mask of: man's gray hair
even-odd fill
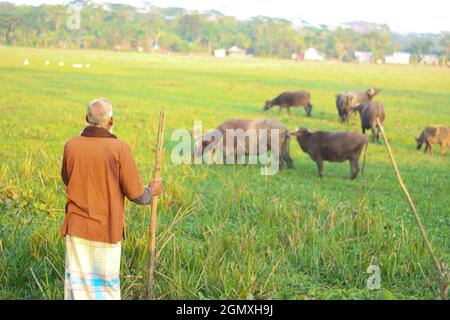
[[[96,126],[104,124],[112,117],[112,105],[108,100],[104,98],[99,98],[101,99],[96,99],[92,101],[88,107],[87,112],[87,119],[90,124]]]

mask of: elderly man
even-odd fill
[[[121,242],[124,231],[124,197],[140,205],[150,204],[153,196],[162,193],[162,181],[151,181],[148,187],[143,187],[130,147],[124,142],[112,134],[113,122],[111,103],[104,99],[98,99],[91,102],[87,111],[86,120],[89,124],[79,136],[72,138],[65,144],[61,175],[66,187],[67,204],[65,208],[66,216],[60,232],[66,239],[65,299],[120,299],[120,280],[119,276],[120,266]]]

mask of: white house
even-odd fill
[[[304,53],[304,60],[317,61],[324,61],[325,59],[325,55],[321,53],[314,48],[308,48]]]
[[[226,57],[226,50],[224,49],[216,49],[214,52],[214,56],[217,58],[222,58]]]
[[[410,63],[410,53],[404,52],[394,52],[393,55],[387,56],[385,56],[385,62],[388,64],[402,64],[406,65]]]
[[[242,49],[236,46],[231,46],[227,51],[228,56],[245,56],[245,50]]]
[[[358,62],[359,63],[370,63],[370,62],[372,58],[372,52],[356,51],[354,53],[354,57]]]

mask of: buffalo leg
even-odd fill
[[[312,105],[310,104],[308,104],[306,109],[307,115],[309,117],[311,117],[312,109]]]
[[[380,136],[381,130],[379,126],[377,124],[376,127],[376,139],[378,143],[382,143],[380,141]]]
[[[288,167],[289,168],[293,168],[293,161],[290,157],[289,154],[284,153],[282,156],[282,157],[286,163]]]
[[[293,161],[289,154],[290,152],[290,144],[289,146],[290,141],[289,137],[287,137],[282,145],[281,151],[281,155],[289,168],[293,168]]]
[[[224,152],[223,157],[223,163],[226,164],[230,164],[231,160],[229,154],[226,153],[228,152]]]
[[[441,143],[440,146],[441,151],[441,155],[444,155],[445,153],[445,147],[446,147],[444,143]]]
[[[372,142],[378,142],[377,125],[372,124],[371,127],[372,135],[371,139],[372,137]]]
[[[293,168],[293,161],[291,157],[288,155],[290,154],[286,155],[285,160],[287,164],[288,168]]]
[[[280,171],[283,167],[284,165],[284,160],[282,155],[280,155],[278,159],[278,167]]]
[[[317,165],[318,171],[320,178],[323,178],[323,161],[322,159],[318,159],[317,161],[316,159],[316,163]]]
[[[352,158],[349,160],[351,169],[351,179],[355,179],[357,177],[359,170],[359,159],[358,157],[356,158]]]
[[[290,116],[291,114],[291,109],[290,108],[292,107],[288,107],[287,110],[288,115]]]

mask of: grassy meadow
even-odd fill
[[[87,104],[94,98],[106,97],[114,104],[115,133],[131,145],[144,183],[151,179],[160,106],[166,109],[165,160],[162,171],[165,187],[159,209],[155,296],[162,299],[438,299],[438,278],[405,199],[396,181],[384,145],[370,143],[367,153],[366,173],[351,182],[348,162],[340,164],[325,163],[325,177],[320,181],[315,165],[291,138],[291,153],[295,169],[285,169],[273,176],[262,176],[258,166],[178,165],[170,163],[171,134],[177,127],[192,130],[194,121],[203,120],[203,129],[210,129],[230,118],[276,118],[292,130],[300,126],[315,130],[360,130],[358,116],[348,124],[338,123],[334,94],[346,90],[364,90],[373,85],[384,90],[376,99],[384,104],[386,112],[385,129],[404,180],[408,187],[437,254],[448,268],[450,260],[450,150],[442,157],[436,145],[434,157],[416,151],[414,139],[427,124],[450,124],[450,70],[433,67],[310,63],[265,59],[217,59],[210,57],[75,50],[32,49],[0,47],[0,243],[0,299],[63,299],[64,240],[58,233],[64,216],[65,188],[59,176],[64,142],[84,129]],[[126,203],[126,239],[123,243],[121,282],[123,300],[143,298],[148,244],[149,208]],[[265,100],[290,89],[304,89],[312,92],[313,118],[307,118],[303,109],[294,109],[291,117],[274,109],[265,113],[261,111]],[[371,264],[379,265],[381,272],[381,290],[366,289],[367,269]],[[91,63],[91,68],[73,69],[72,63]],[[58,61],[65,61],[64,68],[57,65]],[[31,65],[22,65],[26,57]]]

